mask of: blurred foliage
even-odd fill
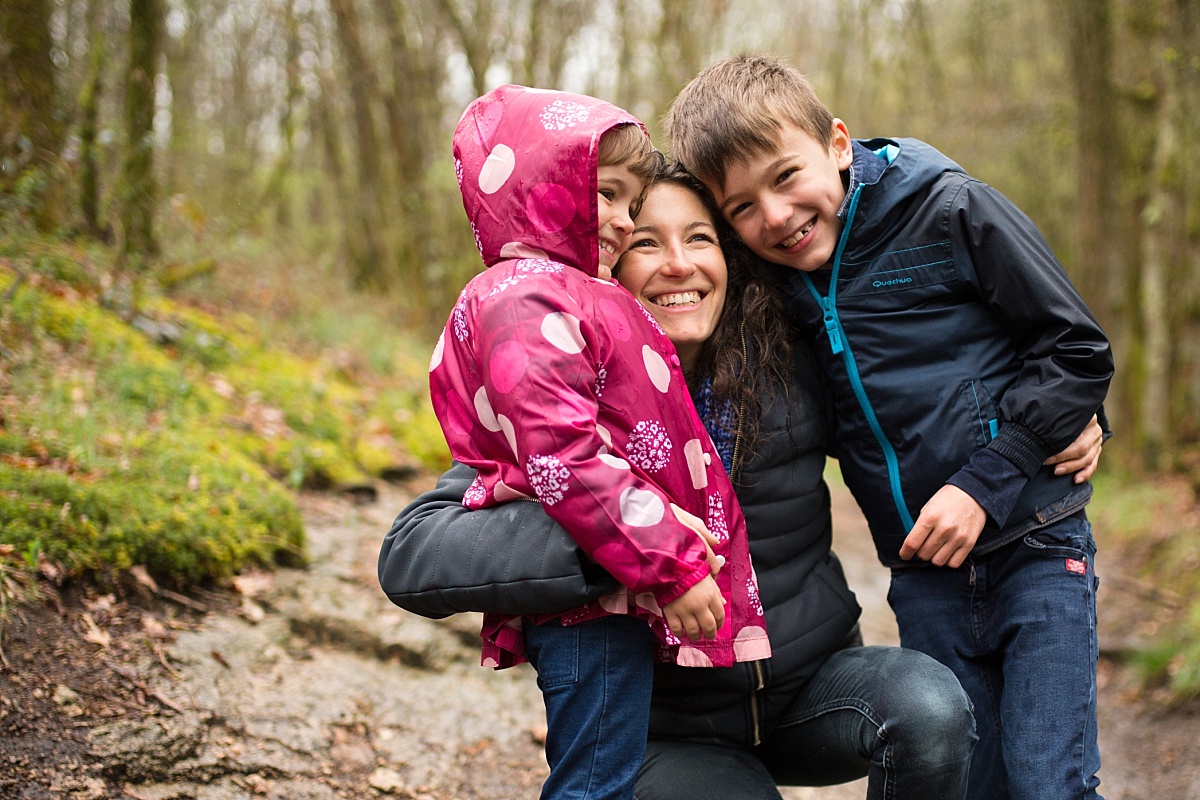
[[[141,564],[158,580],[177,585],[225,579],[251,564],[304,564],[304,536],[292,489],[345,490],[365,486],[381,474],[421,465],[441,468],[447,458],[424,394],[424,368],[407,362],[387,363],[388,373],[336,363],[329,348],[308,354],[264,338],[252,317],[225,319],[189,304],[154,294],[127,320],[121,316],[121,279],[109,269],[114,255],[101,245],[63,243],[28,230],[0,238],[0,365],[0,541],[33,568],[47,567],[56,576],[110,580]]]

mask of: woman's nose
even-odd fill
[[[676,276],[686,276],[691,274],[695,268],[680,245],[676,243],[666,248],[663,254],[663,260],[660,266],[660,272],[667,275]]]

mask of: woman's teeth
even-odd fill
[[[698,304],[701,299],[700,293],[696,291],[669,294],[656,297],[653,302],[657,305],[664,307],[683,305]]]

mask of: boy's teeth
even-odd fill
[[[796,234],[781,243],[783,247],[787,248],[793,246],[803,239],[805,235],[812,230],[816,221],[814,220],[807,224]]]
[[[655,304],[661,306],[672,306],[679,305],[696,304],[700,302],[700,297],[699,292],[693,291],[660,296],[654,300]]]

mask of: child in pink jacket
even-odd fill
[[[623,590],[561,615],[515,617],[485,615],[483,664],[501,668],[528,659],[536,669],[547,710],[547,758],[552,768],[541,797],[629,798],[645,751],[654,658],[689,666],[725,666],[769,656],[770,650],[749,557],[744,521],[722,464],[692,405],[673,345],[632,295],[611,279],[611,270],[631,239],[633,209],[659,162],[643,126],[630,115],[597,98],[504,85],[471,103],[454,133],[455,166],[468,218],[487,269],[464,288],[433,355],[430,370],[432,401],[454,457],[479,471],[463,502],[474,509],[518,499],[538,500],[590,556],[622,583]]]

